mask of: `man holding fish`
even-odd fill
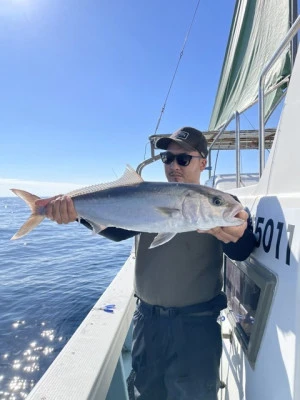
[[[159,200],[145,196],[145,214],[155,215],[151,220],[130,225],[125,223],[113,225],[113,221],[105,218],[97,223],[80,205],[81,193],[72,193],[68,196],[57,196],[50,201],[34,199],[35,207],[44,207],[43,214],[61,224],[77,220],[103,235],[117,241],[137,235],[135,280],[134,284],[137,306],[134,317],[132,360],[135,400],[217,400],[217,393],[220,386],[219,369],[222,346],[220,325],[217,321],[220,311],[227,306],[226,296],[222,291],[222,268],[223,252],[234,260],[245,260],[256,246],[249,215],[232,195],[199,185],[201,173],[206,167],[208,150],[206,139],[198,129],[185,127],[157,141],[157,147],[164,150],[161,154],[168,183],[153,187],[153,193],[167,194]],[[148,191],[147,183],[135,176],[133,171],[129,171],[127,177],[128,183],[121,181],[122,189],[128,192],[133,191],[127,204],[129,209],[136,196],[140,205],[143,201],[141,194]],[[117,193],[109,196],[111,202],[120,196],[120,185]],[[139,195],[135,192],[139,186]],[[86,190],[82,196],[87,196]]]

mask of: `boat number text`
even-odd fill
[[[265,218],[261,217],[257,217],[256,222],[255,235],[256,233],[257,242],[256,246],[258,247],[262,244],[263,250],[268,254],[272,246],[276,245],[275,252],[275,258],[279,259],[283,251],[285,258],[285,263],[290,266],[290,256],[293,237],[295,225],[288,224],[287,227],[283,222],[279,222],[275,223],[273,219],[268,219],[265,223]],[[281,240],[284,234],[287,238],[287,243],[286,247],[281,244]]]

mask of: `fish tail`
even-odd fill
[[[11,191],[24,200],[27,204],[31,210],[32,214],[11,239],[12,240],[14,240],[22,237],[26,235],[38,225],[40,224],[45,217],[45,215],[44,215],[39,212],[39,208],[35,205],[35,201],[40,199],[41,198],[37,196],[25,191],[17,189],[11,189]]]

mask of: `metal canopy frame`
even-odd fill
[[[258,149],[259,137],[258,130],[240,130],[240,149],[245,150]],[[236,150],[236,130],[231,130],[229,131],[225,131],[218,139],[214,145],[212,149],[215,150]],[[265,130],[265,147],[269,149],[271,148],[274,138],[276,132],[276,128],[269,128]],[[209,149],[219,131],[201,131],[207,140]],[[151,145],[151,150],[152,148],[156,149],[156,143],[159,138],[164,137],[168,137],[171,135],[153,135],[149,137]]]
[[[209,151],[214,150],[236,150],[237,146],[236,139],[236,130],[230,130],[228,131],[223,131],[221,135],[216,139],[220,132],[218,131],[202,131],[202,132],[207,140],[208,144]],[[259,150],[259,134],[258,130],[240,130],[239,141],[240,150]],[[138,173],[141,174],[142,170],[145,166],[150,164],[154,162],[160,158],[159,154],[156,154],[157,149],[156,142],[161,138],[170,136],[170,134],[156,134],[149,137],[151,157],[145,160],[138,165],[137,170]],[[265,131],[265,148],[269,150],[272,146],[273,141],[275,136],[276,130],[275,128],[266,128]]]
[[[237,172],[237,187],[239,187],[240,177],[240,150],[250,150],[252,149],[259,150],[260,157],[259,164],[259,171],[261,175],[265,165],[265,156],[264,151],[271,148],[275,137],[276,128],[265,128],[265,122],[263,117],[264,103],[264,97],[266,93],[264,91],[264,81],[266,74],[285,48],[296,35],[300,27],[300,17],[299,15],[288,32],[286,36],[268,64],[264,68],[260,77],[258,95],[259,117],[259,130],[240,130],[239,113],[235,112],[219,131],[204,131],[203,133],[207,140],[209,149],[209,165],[210,163],[210,155],[212,149],[217,150],[235,150],[237,154],[236,156]],[[171,135],[155,135],[149,137],[151,148],[151,157],[138,165],[137,171],[140,175],[143,168],[147,165],[159,159],[159,154],[155,154],[157,140],[162,137],[167,137]],[[234,118],[236,121],[236,130],[226,131],[225,129]],[[296,47],[294,43],[293,48]]]

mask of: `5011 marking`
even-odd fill
[[[290,266],[290,256],[295,226],[296,225],[288,224],[286,229],[284,229],[285,225],[283,222],[277,222],[277,225],[272,218],[268,219],[265,223],[265,217],[258,217],[256,224],[255,233],[257,238],[257,242],[256,246],[258,247],[262,244],[263,249],[268,254],[274,242],[276,243],[275,252],[275,256],[278,260],[280,257],[280,253],[285,250],[285,263]],[[283,235],[286,231],[287,243],[286,249],[283,250],[281,242]]]

